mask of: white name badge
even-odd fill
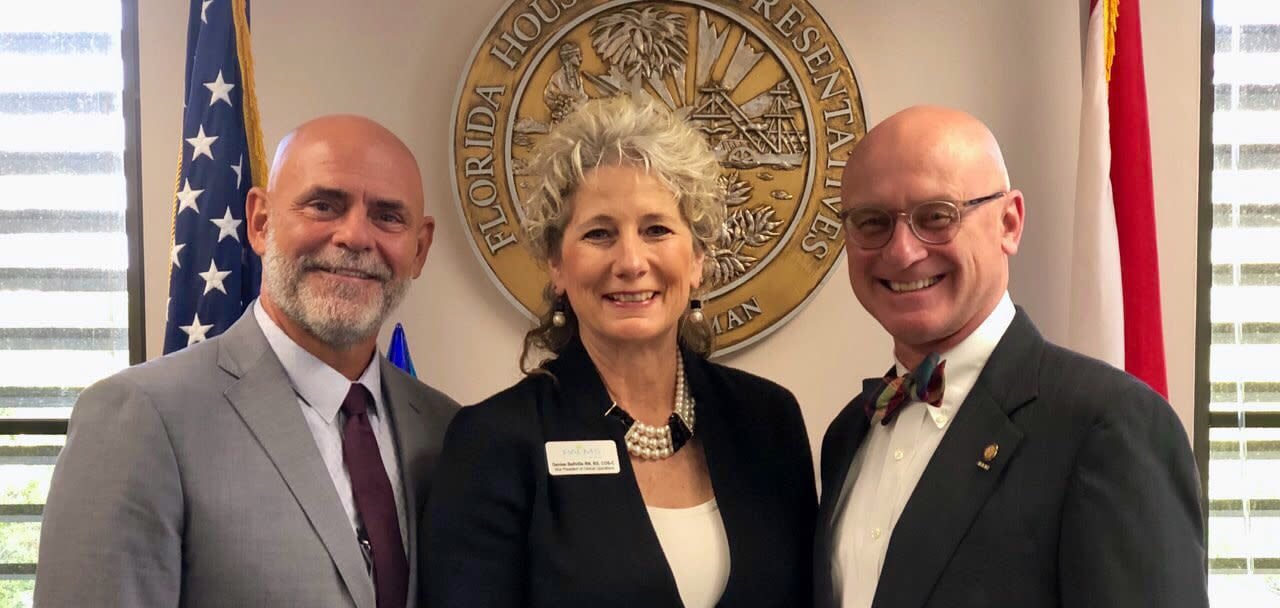
[[[617,474],[621,471],[617,444],[610,440],[591,440],[589,441],[548,441],[545,445],[546,455],[549,473],[554,476]]]

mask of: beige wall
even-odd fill
[[[400,312],[421,377],[465,403],[474,402],[518,379],[515,359],[526,321],[485,277],[467,242],[452,196],[447,165],[451,99],[472,47],[505,0],[405,0],[357,3],[344,0],[254,2],[254,54],[264,133],[269,150],[292,125],[323,112],[358,112],[378,119],[405,138],[422,163],[430,210],[438,220],[437,238],[423,275]],[[844,43],[862,85],[867,118],[871,124],[908,105],[927,101],[963,108],[986,120],[1003,143],[1014,182],[1027,195],[1029,216],[1022,251],[1014,261],[1011,291],[1050,339],[1061,339],[1065,330],[1074,183],[1080,88],[1081,22],[1076,2],[1029,0],[919,0],[911,2],[868,0],[811,0]],[[1171,400],[1189,429],[1192,422],[1198,90],[1199,1],[1166,0],[1147,4],[1144,25]],[[815,449],[828,422],[858,388],[862,377],[882,372],[889,359],[889,340],[851,297],[843,261],[802,314],[758,344],[723,360],[791,387],[804,407]],[[178,148],[186,9],[172,0],[140,1],[143,162],[148,354],[160,353],[163,329],[174,152]]]

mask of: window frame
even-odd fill
[[[1214,86],[1214,55],[1216,51],[1216,25],[1213,13],[1213,0],[1201,0],[1201,21],[1199,167],[1197,206],[1198,217],[1195,334],[1195,347],[1193,448],[1199,474],[1202,518],[1204,525],[1205,566],[1208,573],[1209,510],[1208,476],[1210,455],[1209,428],[1211,389],[1209,364],[1212,339],[1212,327],[1210,311],[1213,272],[1210,254],[1214,211],[1212,197],[1212,178],[1215,162],[1215,151],[1213,141],[1213,115],[1216,104],[1216,90]]]
[[[142,246],[143,214],[142,205],[141,111],[138,0],[121,0],[122,8],[121,46],[123,70],[122,111],[125,124],[125,144],[123,155],[126,194],[125,229],[128,252],[128,267],[126,273],[126,282],[129,301],[128,322],[129,365],[136,365],[146,360],[145,318],[145,289],[144,258]]]

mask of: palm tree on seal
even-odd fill
[[[604,62],[617,70],[628,80],[638,77],[653,80],[661,79],[670,74],[683,73],[688,55],[688,40],[685,17],[655,6],[640,8],[631,7],[600,17],[590,32],[593,49]]]

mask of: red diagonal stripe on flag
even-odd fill
[[[1114,55],[1109,86],[1108,102],[1110,111],[1111,179],[1114,196],[1124,298],[1125,368],[1167,398],[1167,386],[1154,206],[1149,126],[1142,46],[1139,0],[1121,0],[1117,11]]]

